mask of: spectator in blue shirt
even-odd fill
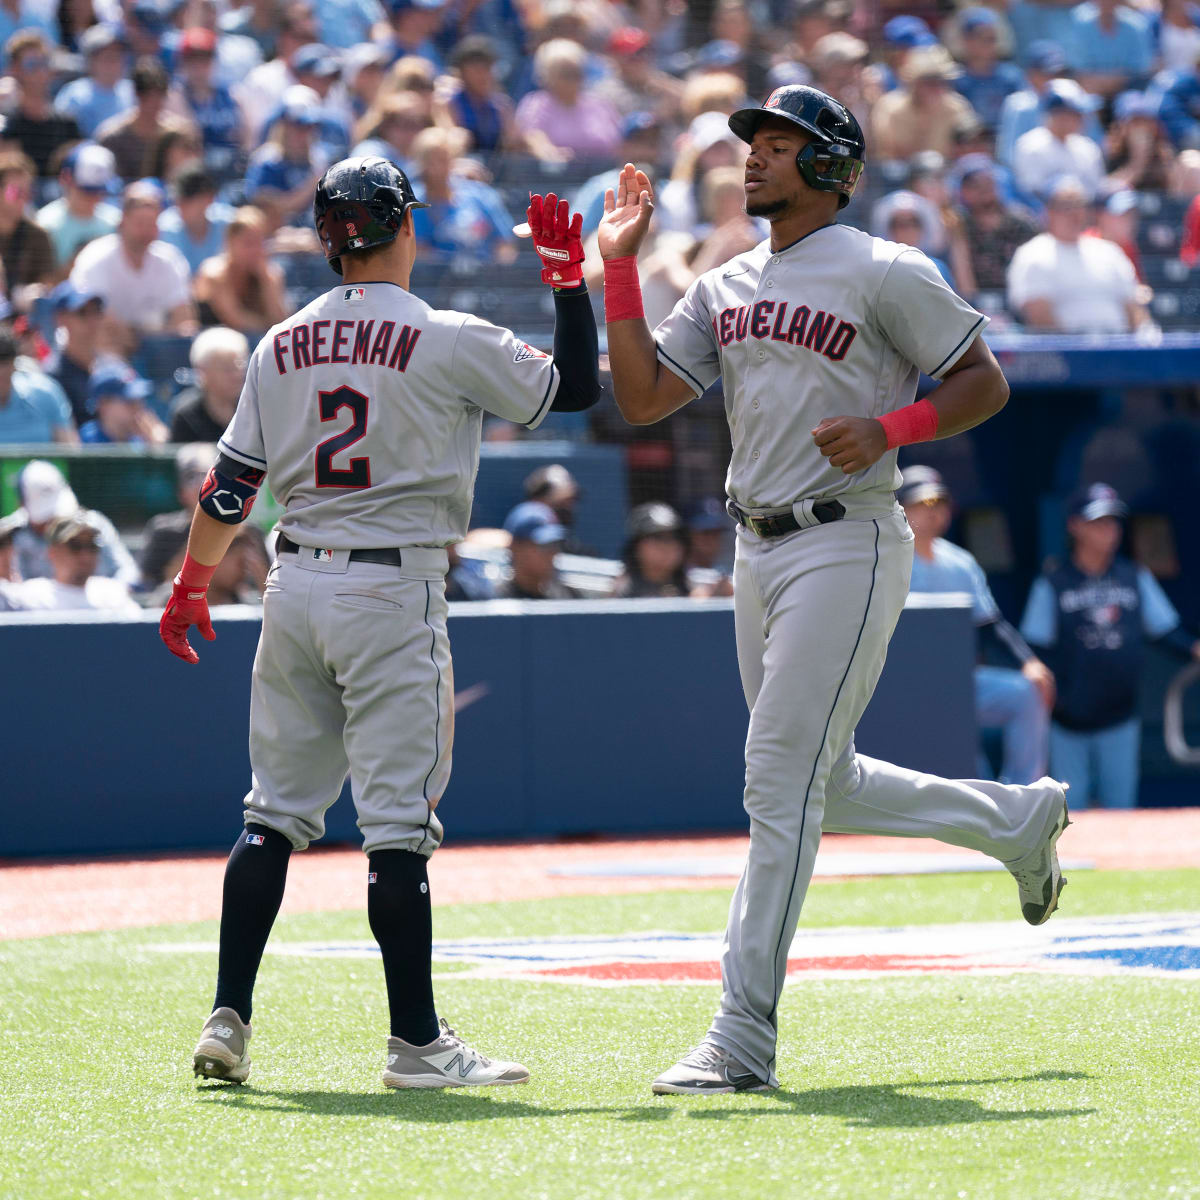
[[[1133,808],[1138,799],[1140,724],[1137,708],[1145,642],[1159,642],[1184,659],[1200,658],[1200,644],[1182,631],[1177,613],[1149,571],[1118,554],[1128,510],[1112,488],[1099,482],[1077,493],[1068,503],[1069,560],[1051,564],[1032,586],[1021,629],[1032,645],[1043,648],[1059,685],[1050,734],[1051,773],[1072,785],[1067,798],[1072,807],[1086,807],[1094,801],[1108,808]]]
[[[11,330],[0,328],[0,444],[51,443],[76,444],[79,439],[72,421],[69,401],[57,383],[38,372],[16,369],[17,344]]]
[[[972,614],[981,646],[1010,662],[1011,666],[978,665],[974,673],[976,705],[980,727],[1001,729],[1003,737],[1003,759],[1000,775],[1002,782],[1028,784],[1046,774],[1049,710],[1054,698],[1054,677],[999,611],[980,565],[968,551],[944,539],[951,520],[950,494],[937,470],[919,465],[905,469],[897,495],[915,535],[913,568],[910,586],[911,593],[966,593],[972,599]]]
[[[1072,9],[1072,27],[1068,61],[1086,92],[1108,98],[1148,79],[1154,65],[1155,49],[1152,29],[1146,17],[1116,0],[1090,0]]]
[[[159,219],[159,238],[175,247],[184,255],[193,276],[204,261],[221,253],[224,247],[225,230],[235,211],[231,206],[216,201],[217,189],[214,179],[200,163],[192,163],[177,172],[170,185],[176,203],[164,212]]]
[[[47,232],[53,244],[59,268],[68,270],[79,249],[91,240],[115,231],[120,219],[120,209],[105,199],[112,196],[117,184],[115,157],[109,150],[94,143],[83,143],[71,150],[65,158],[59,177],[63,195],[38,210],[36,223]]]
[[[867,68],[868,75],[873,77],[880,91],[892,91],[902,86],[900,72],[909,53],[914,49],[935,44],[937,40],[926,22],[919,17],[908,15],[899,15],[888,20],[882,30],[882,61]]]
[[[1070,43],[1073,29],[1073,10],[1069,0],[1063,3],[1058,0],[1010,0],[1006,15],[1017,43],[1017,61],[1023,65],[1027,63],[1029,53],[1033,45],[1040,41],[1049,41],[1065,48]]]
[[[166,441],[166,429],[144,406],[153,386],[127,368],[118,366],[103,366],[94,371],[89,383],[88,404],[93,417],[80,428],[80,440],[85,444],[114,444],[143,445],[148,441],[161,442]]]
[[[1014,148],[1018,137],[1042,124],[1043,100],[1051,83],[1066,70],[1066,59],[1061,47],[1052,41],[1038,41],[1028,48],[1025,74],[1028,86],[1007,96],[1000,109],[999,125],[996,135],[996,160],[1011,168]],[[1099,145],[1103,135],[1096,113],[1090,110],[1085,114],[1083,132]]]
[[[180,40],[178,67],[182,96],[203,138],[205,164],[214,173],[227,179],[235,173],[243,135],[241,112],[228,89],[213,81],[217,38],[213,32],[201,26],[185,30]]]
[[[1022,72],[1013,63],[998,61],[999,19],[993,9],[974,6],[961,14],[962,58],[964,69],[955,82],[955,87],[970,103],[986,129],[994,131],[999,123],[1001,107],[1008,96],[1022,89],[1025,82]]]
[[[285,108],[269,143],[253,154],[246,174],[245,195],[247,201],[265,210],[275,224],[308,225],[311,220],[312,192],[324,168],[312,154],[318,118],[312,106],[294,104]]]
[[[516,245],[512,233],[513,221],[498,194],[487,185],[456,176],[453,169],[454,160],[463,150],[464,135],[458,130],[430,127],[417,136],[413,146],[419,174],[418,192],[429,207],[413,210],[414,232],[418,243],[441,258],[466,257],[485,261],[510,262],[516,258]]]
[[[1187,71],[1163,71],[1154,77],[1147,94],[1157,108],[1159,118],[1176,148],[1200,147],[1200,67]]]
[[[384,18],[384,10],[378,0],[321,0],[314,6],[320,41],[330,47],[345,49],[370,40],[372,28]]]
[[[54,109],[60,115],[74,119],[83,134],[90,138],[103,121],[128,111],[134,107],[135,99],[132,82],[126,77],[126,48],[115,31],[105,25],[94,25],[84,31],[79,40],[80,49],[86,60],[87,74],[64,85],[55,96]]]
[[[51,45],[57,45],[60,41],[57,17],[58,0],[16,0],[15,6],[7,3],[0,5],[0,46],[5,45],[13,34],[19,31],[29,29],[39,31]]]
[[[441,26],[446,0],[387,0],[387,23],[390,28],[388,34],[381,42],[393,63],[410,54],[426,59],[439,74],[445,68],[434,38]]]

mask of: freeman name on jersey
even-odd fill
[[[273,338],[274,356],[279,376],[288,373],[286,356],[290,355],[292,371],[330,363],[378,365],[405,372],[422,331],[406,323],[397,331],[395,320],[381,320],[376,331],[374,319],[322,319],[302,323],[280,330]]]

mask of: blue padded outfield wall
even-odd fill
[[[737,672],[731,601],[604,601],[530,605],[513,601],[451,606],[450,628],[458,703],[453,778],[439,809],[451,843],[465,839],[602,832],[727,830],[747,827],[741,801],[747,715]],[[0,857],[227,847],[236,835],[249,776],[247,733],[250,670],[260,624],[255,610],[215,609],[216,643],[196,638],[201,664],[191,668],[169,655],[157,637],[157,614],[119,623],[85,614],[69,622],[51,622],[26,614],[0,616],[0,652],[6,679],[0,783]],[[975,738],[971,671],[976,644],[969,610],[962,598],[935,597],[935,606],[908,607],[899,624],[879,688],[859,731],[858,749],[911,766],[957,776],[974,775]],[[357,841],[353,807],[346,793],[327,814],[327,840]],[[798,679],[796,703],[807,702]]]

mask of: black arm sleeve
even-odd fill
[[[586,285],[582,284],[577,288],[569,290],[555,290],[554,297],[556,318],[554,340],[553,359],[560,376],[560,383],[551,407],[555,411],[577,412],[591,408],[599,401],[603,390],[599,381],[598,350],[598,333]]]
[[[1019,668],[1037,655],[1014,627],[1001,616],[994,620],[980,626],[978,630],[981,645],[987,644],[1011,656]]]
[[[1158,638],[1150,639],[1153,644],[1161,646],[1182,658],[1190,660],[1193,656],[1193,647],[1195,639],[1186,632],[1180,624]]]

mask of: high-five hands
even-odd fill
[[[648,175],[628,162],[621,171],[616,190],[608,189],[605,194],[604,208],[605,212],[597,231],[598,245],[602,258],[607,259],[636,255],[646,234],[653,211],[653,191]]]

